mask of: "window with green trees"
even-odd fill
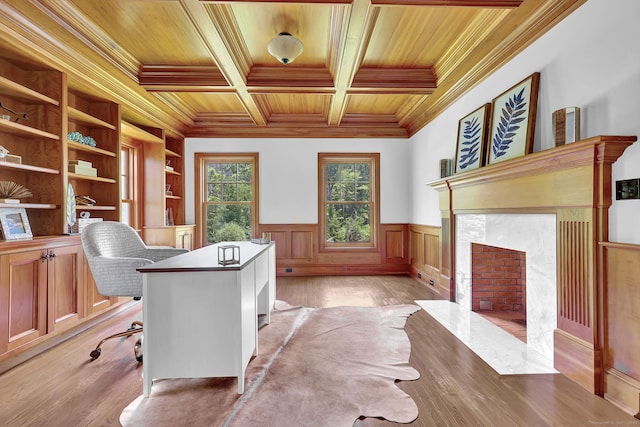
[[[379,154],[320,154],[319,159],[321,188],[319,192],[321,199],[321,208],[322,212],[321,227],[324,238],[324,247],[376,247],[377,214],[378,208],[376,202],[378,198],[377,179]]]
[[[203,185],[202,210],[201,215],[206,225],[204,232],[204,245],[225,241],[235,241],[248,240],[252,237],[257,213],[257,186],[256,179],[257,155],[209,155],[200,158],[200,168]]]

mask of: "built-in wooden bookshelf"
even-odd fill
[[[0,157],[0,181],[11,181],[26,187],[34,196],[21,199],[19,204],[10,203],[0,204],[0,208],[25,208],[34,235],[48,235],[61,233],[64,225],[64,213],[61,203],[64,174],[62,173],[63,157],[61,146],[63,108],[62,101],[66,87],[66,78],[61,72],[27,61],[16,60],[15,57],[0,54],[0,115],[0,143],[4,149],[8,150],[8,155]]]
[[[183,197],[184,193],[184,181],[183,177],[184,169],[183,153],[184,139],[172,137],[167,137],[165,144],[165,183],[167,187],[165,189],[165,202],[166,208],[171,210],[171,216],[173,219],[173,224],[166,225],[180,225],[185,224],[184,205]]]
[[[73,189],[76,196],[88,196],[96,202],[93,206],[77,205],[76,210],[79,216],[82,211],[87,211],[91,217],[99,217],[105,220],[120,221],[119,157],[120,142],[120,108],[118,104],[73,90],[69,90],[68,97],[68,124],[65,136],[65,143],[68,164],[66,176]],[[81,162],[96,170],[96,177],[81,171],[77,173],[71,171],[72,163]],[[67,136],[72,133],[77,133],[91,140],[86,142],[71,140]]]

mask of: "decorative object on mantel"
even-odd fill
[[[531,153],[535,128],[540,73],[536,72],[495,98],[492,104],[492,112],[490,144],[487,163],[491,164],[504,161]]]
[[[240,264],[240,247],[236,245],[223,245],[218,247],[218,263],[225,266],[227,265]]]
[[[82,196],[77,196],[75,197],[76,205],[83,206],[91,206],[95,205],[96,201],[90,197],[86,195]]]
[[[452,159],[440,159],[440,178],[444,178],[450,176],[451,174]]]
[[[0,181],[0,199],[2,199],[0,203],[21,203],[18,199],[23,198],[32,197],[33,195],[27,188],[23,186],[12,181]]]
[[[30,239],[33,237],[25,208],[0,208],[0,227],[1,227],[4,240],[13,240]]]
[[[454,173],[464,172],[464,171],[476,169],[484,165],[485,161],[489,119],[491,110],[491,104],[487,103],[466,116],[459,121],[456,156]],[[441,178],[451,175],[442,176]]]
[[[68,183],[67,189],[66,208],[66,220],[70,235],[72,232],[73,227],[76,223],[76,199],[74,190],[71,184],[72,183]]]
[[[580,139],[580,108],[576,107],[568,107],[554,111],[552,115],[553,134],[555,146],[558,146],[574,142]]]

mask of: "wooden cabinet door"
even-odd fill
[[[83,261],[86,295],[85,293],[86,307],[86,316],[103,310],[109,307],[117,301],[117,298],[104,296],[99,293],[88,264],[85,257]]]
[[[74,325],[84,316],[84,288],[82,284],[84,256],[80,245],[70,245],[72,246],[59,247],[48,249],[48,332],[64,329]]]
[[[47,333],[47,251],[43,249],[9,254],[0,256],[0,354],[10,351],[42,336]]]

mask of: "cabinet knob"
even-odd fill
[[[43,262],[43,263],[48,260],[49,256],[47,255],[46,251],[43,251],[41,254],[41,262]]]
[[[56,257],[56,255],[54,251],[52,250],[50,251],[49,252],[49,256],[48,254],[49,259],[52,259]]]

